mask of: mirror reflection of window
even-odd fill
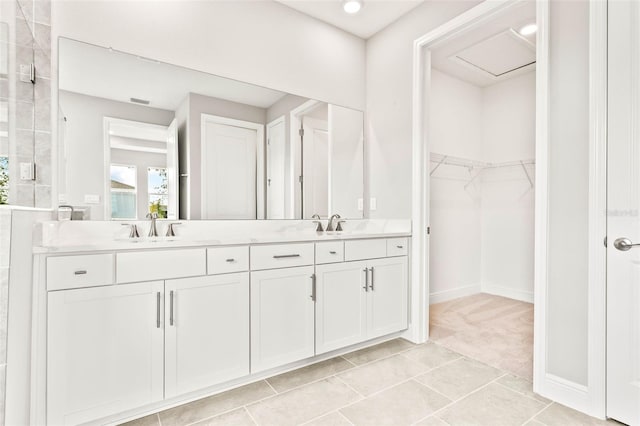
[[[4,156],[0,156],[0,204],[8,204],[9,180],[9,172],[8,157]]]
[[[148,185],[147,183],[148,190],[149,212],[152,213],[157,213],[159,218],[167,218],[168,196],[168,183],[167,168],[149,167],[148,170]]]
[[[111,164],[110,170],[111,200],[111,209],[112,219],[137,219],[136,209],[137,201],[137,188],[136,184],[137,176],[137,171],[135,166],[127,165],[121,165]]]

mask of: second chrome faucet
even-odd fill
[[[333,231],[339,232],[343,231],[342,224],[346,222],[343,220],[339,214],[334,214],[329,218],[326,229],[327,232],[335,232]],[[321,218],[318,214],[314,214],[311,219],[314,219],[313,223],[317,224],[316,231],[319,232],[324,232],[325,230],[322,225]]]

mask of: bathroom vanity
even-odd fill
[[[408,326],[408,293],[410,226],[402,221],[354,221],[348,224],[355,230],[339,233],[317,233],[310,221],[262,222],[246,222],[234,231],[234,222],[201,221],[184,223],[178,238],[149,240],[121,238],[121,225],[111,222],[76,223],[53,222],[43,224],[44,241],[35,251],[34,355],[32,420],[37,424],[109,423],[130,419],[219,392],[400,335]],[[202,235],[217,235],[215,240],[206,240]],[[96,234],[81,238],[89,229]],[[96,241],[98,235],[113,237]]]

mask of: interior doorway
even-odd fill
[[[429,141],[425,176],[429,190],[427,204],[430,230],[427,255],[429,320],[429,339],[454,351],[529,380],[533,378],[534,220],[536,130],[536,3],[524,1],[511,6],[485,19],[473,23],[434,45],[429,51],[428,71],[424,77],[424,87],[428,88],[428,112],[425,129]]]

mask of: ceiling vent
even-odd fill
[[[468,68],[481,72],[485,75],[496,79],[509,73],[526,68],[534,66],[536,59],[536,46],[512,29],[510,29],[490,37],[464,49],[448,58]]]

